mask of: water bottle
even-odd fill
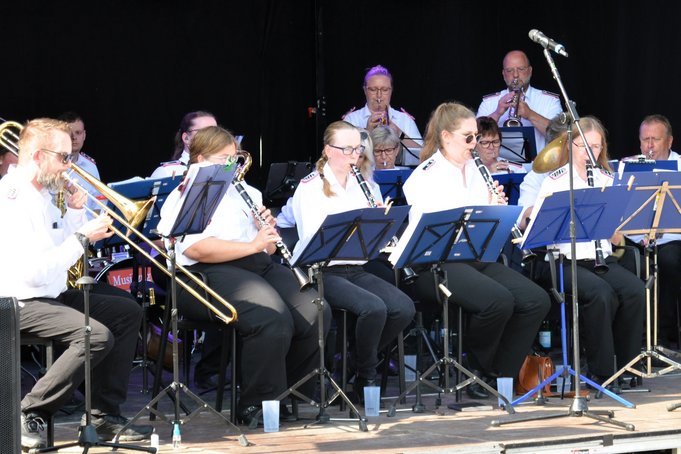
[[[174,423],[172,438],[172,445],[173,449],[179,449],[181,446],[181,436],[180,427],[179,423]]]
[[[551,329],[549,320],[544,320],[541,325],[538,335],[539,343],[545,350],[550,350],[552,345],[551,334]]]

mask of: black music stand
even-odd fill
[[[84,350],[85,356],[84,369],[85,424],[79,427],[79,436],[78,441],[57,446],[28,450],[32,453],[56,452],[66,448],[77,446],[83,447],[83,454],[87,453],[91,447],[109,447],[115,449],[122,448],[137,451],[156,453],[157,449],[153,447],[148,448],[140,446],[121,444],[117,442],[118,434],[112,442],[104,442],[100,440],[95,428],[91,423],[92,414],[91,397],[91,345],[90,341],[91,331],[89,310],[90,302],[90,290],[95,281],[88,273],[89,264],[87,255],[89,244],[87,237],[80,239],[83,250],[83,276],[75,282],[83,288],[84,304],[83,308],[84,320]],[[129,422],[121,431],[131,424]]]
[[[282,205],[286,203],[286,199],[293,195],[300,180],[313,171],[311,162],[305,162],[290,161],[286,162],[279,162],[270,164],[270,167],[263,198],[271,204],[275,201],[283,201]]]
[[[243,446],[248,446],[249,442],[237,426],[221,413],[217,411],[190,390],[179,380],[178,347],[178,322],[175,244],[176,240],[190,234],[197,234],[203,232],[233,180],[236,166],[227,167],[218,165],[208,165],[206,166],[192,166],[180,188],[181,196],[169,213],[169,222],[159,227],[161,234],[167,239],[170,246],[168,253],[170,259],[171,289],[170,293],[173,371],[173,381],[156,396],[141,410],[130,421],[122,430],[138,418],[147,410],[173,426],[173,432],[179,432],[181,427],[202,411],[210,411],[239,433],[239,443]],[[184,421],[180,417],[180,394],[181,390],[199,406]],[[155,407],[164,395],[168,395],[174,403],[174,417],[171,421]]]
[[[373,175],[375,182],[379,185],[384,200],[391,199],[395,205],[402,205],[406,204],[406,199],[402,189],[404,184],[413,171],[411,168],[396,168],[392,169],[388,169],[376,170]]]
[[[646,286],[646,349],[634,358],[605,382],[604,387],[626,371],[645,378],[661,376],[675,370],[681,370],[681,363],[670,359],[667,355],[678,357],[679,353],[661,346],[657,344],[658,293],[657,244],[658,234],[671,233],[681,233],[681,172],[655,172],[651,173],[637,173],[633,181],[634,185],[631,191],[623,222],[617,229],[624,234],[644,234],[649,243],[644,249],[646,277],[650,284]],[[657,372],[652,372],[652,357],[668,365]],[[645,373],[638,370],[633,366],[643,358],[647,358]],[[651,251],[653,256],[653,273],[650,277],[650,255]],[[624,182],[628,183],[629,179],[625,177]],[[651,305],[653,313],[651,321]]]
[[[361,416],[358,410],[338,384],[333,379],[325,364],[325,345],[323,316],[324,296],[324,289],[322,276],[323,268],[334,260],[350,260],[365,261],[374,259],[395,234],[405,219],[409,210],[410,206],[398,206],[387,209],[383,208],[366,208],[328,215],[314,235],[303,241],[302,246],[292,259],[292,266],[310,265],[314,280],[317,284],[318,296],[314,301],[318,309],[318,336],[320,365],[298,381],[275,399],[280,401],[289,395],[293,395],[318,408],[319,412],[313,424],[326,424],[332,421],[358,421],[360,431],[367,431],[367,420]],[[354,418],[332,418],[324,411],[339,396],[348,406]],[[298,391],[299,387],[314,377],[319,377],[320,391],[319,403],[313,400]],[[327,379],[336,392],[327,399],[325,383]],[[260,410],[251,421],[251,428],[255,428],[258,418],[262,411]]]
[[[417,223],[412,223],[403,236],[393,259],[396,269],[407,266],[430,265],[433,273],[436,297],[442,305],[442,316],[444,332],[449,333],[449,320],[448,299],[452,295],[447,286],[447,273],[442,267],[442,263],[479,261],[484,262],[495,262],[508,238],[515,221],[520,214],[522,208],[517,206],[471,206],[431,213],[422,214]],[[475,382],[503,401],[506,410],[510,415],[515,412],[509,400],[463,366],[449,355],[449,335],[444,335],[443,340],[443,356],[424,372],[399,396],[394,400],[388,412],[388,416],[395,416],[397,403],[422,383],[440,393],[454,393]],[[453,388],[449,385],[449,366],[453,366],[468,378]],[[444,365],[444,386],[434,384],[428,378],[433,371]]]
[[[500,157],[504,158],[508,160],[529,163],[533,161],[537,154],[535,135],[535,129],[531,126],[522,126],[518,127],[499,127],[500,134],[503,138],[500,150]]]

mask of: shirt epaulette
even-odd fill
[[[548,175],[551,179],[555,180],[561,177],[562,176],[567,174],[567,169],[566,167],[562,167],[556,170],[555,170]]]
[[[500,92],[495,92],[483,96],[482,100],[492,97],[498,96],[502,93]]]
[[[177,160],[173,160],[175,161],[160,162],[160,167],[164,167],[172,165],[184,165],[181,161]]]
[[[409,113],[403,108],[401,106],[400,111],[408,116],[414,121],[415,121],[415,117],[413,116]]]
[[[353,106],[352,108],[345,113],[342,117],[343,120],[345,120],[345,119],[348,115],[356,110],[356,107]]]
[[[542,93],[546,95],[548,95],[554,97],[558,99],[560,99],[560,95],[556,93],[544,90],[542,90]]]
[[[425,165],[423,167],[424,172],[434,165],[436,161],[434,160],[436,159],[432,158],[431,159],[427,161]]]
[[[96,163],[95,159],[86,154],[81,151],[80,154],[82,156],[86,159],[88,160],[94,164],[96,164]]]
[[[8,187],[6,194],[6,198],[9,200],[13,200],[17,198],[18,192],[17,188],[15,187],[10,187],[9,189]]]
[[[313,180],[318,176],[318,171],[317,173],[316,171],[309,174],[300,180],[301,183],[307,183]]]

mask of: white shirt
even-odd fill
[[[31,183],[29,174],[22,166],[16,166],[0,182],[0,211],[2,218],[0,225],[0,237],[4,238],[0,260],[0,295],[14,296],[20,300],[41,297],[55,298],[67,289],[67,271],[83,254],[83,248],[73,233],[86,222],[85,210],[67,209],[65,216],[61,218],[60,211],[53,205],[50,193],[45,190],[37,191]]]
[[[389,121],[395,123],[399,129],[403,131],[406,138],[411,139],[420,144],[423,144],[422,137],[414,120],[410,115],[402,111],[389,107],[388,112]],[[350,112],[343,117],[343,120],[359,128],[366,128],[371,112],[366,104],[362,109]],[[405,150],[403,153],[403,159],[401,164],[411,166],[419,164],[419,149],[410,149],[415,156]]]
[[[524,99],[530,109],[546,118],[550,120],[562,112],[562,109],[559,96],[551,92],[538,90],[529,85],[524,95]],[[482,100],[477,112],[477,116],[488,116],[497,110],[499,99],[509,92],[508,88],[503,91],[485,96]],[[545,146],[545,131],[540,131],[535,128],[535,132],[536,152],[539,153]],[[498,124],[502,127],[509,115],[509,109],[499,119]],[[521,122],[523,126],[533,126],[529,120],[522,118]]]
[[[464,167],[465,179],[460,169],[446,159],[439,149],[433,156],[419,165],[404,184],[403,188],[408,204],[412,206],[410,213],[410,224],[423,213],[436,212],[465,206],[480,205],[489,205],[489,191],[483,177],[472,159],[468,160]]]
[[[182,178],[184,173],[187,169],[190,156],[188,151],[185,148],[182,152],[180,159],[161,163],[159,167],[152,172],[150,178],[155,179],[171,177],[175,176]]]
[[[304,246],[317,231],[327,215],[368,207],[368,201],[355,177],[349,172],[345,189],[341,186],[327,162],[323,170],[325,179],[329,182],[331,189],[336,195],[328,198],[323,191],[323,181],[317,171],[313,172],[301,180],[294,194],[292,204],[293,213],[300,241],[296,245],[293,252],[294,255],[298,254]],[[374,181],[366,179],[376,202],[383,202],[379,186]],[[344,264],[363,264],[365,261],[332,261],[329,265]]]
[[[518,205],[526,209],[534,205],[539,195],[542,182],[549,173],[538,173],[532,170],[526,174],[520,186],[520,193],[518,203]]]
[[[258,233],[258,229],[249,208],[232,184],[231,184],[219,204],[204,231],[199,234],[186,235],[183,239],[178,238],[175,246],[177,263],[183,266],[189,266],[199,262],[184,255],[184,251],[199,241],[211,237],[227,241],[246,242],[252,241]],[[177,187],[168,197],[161,210],[161,217],[167,216],[181,195]],[[258,206],[262,206],[262,195],[258,190],[250,186],[245,182],[241,182],[254,203]]]
[[[530,216],[533,220],[541,207],[546,195],[562,191],[568,191],[570,183],[569,174],[569,163],[552,172],[548,173],[546,177],[543,181],[539,192],[540,196],[537,200]],[[595,260],[595,247],[593,241],[576,242],[576,256],[577,260]],[[599,169],[593,169],[594,187],[599,188],[605,186],[612,186],[614,177],[610,173]],[[571,259],[571,246],[569,242],[551,246],[557,249],[567,258]],[[587,181],[581,179],[575,171],[573,186],[575,190],[580,189],[589,188]],[[612,249],[610,241],[604,238],[601,242],[604,258],[612,254]],[[535,228],[533,225],[529,228]]]

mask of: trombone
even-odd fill
[[[146,216],[156,197],[143,201],[134,202],[120,195],[72,162],[69,167],[77,175],[92,186],[119,209],[124,216],[120,215],[83,189],[71,178],[64,176],[67,180],[82,190],[100,206],[106,213],[119,222],[129,231],[125,234],[112,225],[110,229],[168,276],[172,277],[171,271],[128,237],[131,231],[161,255],[165,260],[172,260],[169,255],[135,228]],[[237,313],[235,308],[221,296],[183,266],[176,264],[176,268],[229,311],[229,315],[222,312],[206,298],[201,295],[193,288],[181,279],[175,279],[178,284],[216,315],[217,318],[228,324],[237,320]],[[18,145],[19,135],[13,129],[20,133],[23,128],[21,124],[10,120],[0,124],[0,145],[10,152],[18,156],[19,149]],[[92,211],[85,205],[86,210]]]

